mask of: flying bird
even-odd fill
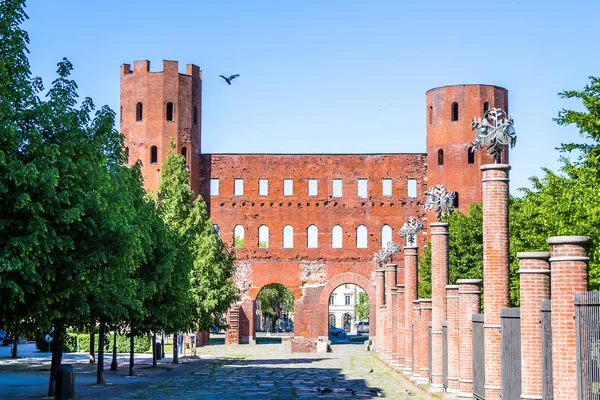
[[[231,85],[231,81],[237,77],[239,77],[239,74],[235,74],[228,77],[226,77],[222,75],[219,76],[224,79],[229,85]]]

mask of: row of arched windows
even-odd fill
[[[453,102],[451,106],[451,121],[455,122],[459,120],[459,106],[457,102]],[[428,120],[430,126],[433,122],[433,106],[429,106],[428,113]],[[490,104],[487,101],[483,103],[483,113],[487,112],[489,109]]]
[[[319,248],[319,243],[318,237],[319,233],[316,225],[309,225],[306,230],[306,248]],[[343,228],[339,225],[334,225],[331,231],[331,248],[343,248]],[[368,234],[366,225],[359,225],[356,229],[356,248],[368,248]],[[294,229],[290,224],[283,227],[282,236],[282,248],[294,248]],[[265,224],[258,227],[258,248],[269,248],[269,229]],[[244,238],[245,228],[241,225],[234,226],[234,239],[233,243],[234,247],[239,248],[245,247],[245,242]],[[386,247],[388,243],[392,241],[392,228],[388,225],[384,225],[381,229],[381,248]],[[214,226],[218,233],[218,226]]]
[[[174,105],[171,101],[166,104],[166,121],[174,121]],[[143,105],[141,101],[136,104],[136,121],[143,121]],[[198,124],[198,111],[197,106],[193,106],[193,124]]]
[[[473,147],[468,147],[467,152],[467,156],[468,164],[474,164],[475,162]],[[439,149],[437,155],[437,165],[439,166],[443,166],[444,164],[444,153],[443,149]]]

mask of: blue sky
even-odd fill
[[[518,194],[515,188],[527,186],[530,175],[541,175],[540,167],[558,168],[559,153],[555,149],[560,143],[580,140],[575,127],[560,127],[552,121],[562,107],[580,109],[577,101],[559,99],[558,91],[584,88],[590,75],[600,76],[600,42],[596,25],[590,21],[600,12],[599,0],[443,1],[356,1],[352,0],[240,1],[223,2],[192,0],[132,0],[74,1],[28,0],[26,11],[30,18],[24,25],[30,36],[30,60],[32,73],[43,78],[47,88],[55,76],[56,63],[65,56],[73,62],[80,95],[92,97],[97,106],[107,104],[114,110],[119,110],[119,66],[137,60],[150,59],[152,71],[162,70],[162,59],[179,60],[181,72],[187,63],[198,64],[203,71],[203,152],[336,153],[425,152],[425,92],[432,87],[467,83],[481,83],[501,86],[509,89],[509,105],[518,135],[517,146],[511,152],[511,193]],[[230,87],[218,75],[241,74]]]

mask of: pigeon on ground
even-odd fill
[[[373,373],[373,369],[372,368],[369,372],[369,373]]]
[[[239,77],[239,74],[235,74],[228,77],[221,75],[219,76],[221,77],[230,85],[231,85],[231,81],[237,77]]]

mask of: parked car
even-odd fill
[[[10,345],[13,341],[11,337],[3,330],[0,329],[0,346],[6,346]]]
[[[361,321],[357,323],[357,333],[369,333],[369,322],[367,321]]]
[[[287,321],[282,321],[279,323],[278,330],[280,332],[293,332],[294,330],[294,326],[293,322]]]
[[[346,331],[345,330],[334,326],[330,324],[329,327],[329,335],[332,336],[344,336],[346,335]]]

